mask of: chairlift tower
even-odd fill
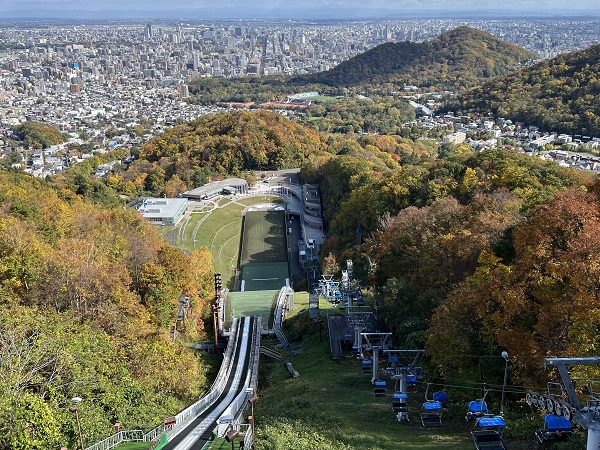
[[[388,356],[388,361],[391,365],[386,368],[392,379],[396,380],[397,387],[396,390],[403,393],[407,392],[409,374],[414,375],[416,380],[418,370],[417,363],[420,357],[424,353],[423,349],[395,349],[391,350],[383,350]]]
[[[349,304],[348,309],[348,325],[354,329],[354,334],[353,351],[358,353],[357,357],[358,356],[362,358],[362,333],[366,326],[366,322],[367,322],[372,313],[370,312],[357,312],[353,311],[353,309]]]
[[[379,380],[378,374],[379,370],[379,354],[380,350],[387,350],[391,341],[392,333],[386,332],[388,333],[361,333],[361,336],[365,339],[366,345],[365,350],[373,352],[372,363],[372,377],[371,382],[374,383]]]
[[[600,357],[583,357],[579,358],[545,358],[545,367],[556,367],[562,379],[564,387],[564,393],[559,395],[549,386],[548,394],[541,394],[534,392],[527,393],[527,401],[530,405],[539,407],[546,410],[556,416],[562,416],[588,430],[587,450],[597,450],[600,446],[600,400],[593,398],[587,402],[587,406],[582,406],[577,396],[573,382],[567,370],[567,366],[574,365],[600,365]]]

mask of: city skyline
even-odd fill
[[[469,16],[485,16],[516,17],[521,15],[538,16],[600,15],[600,4],[594,0],[504,0],[457,0],[450,5],[444,0],[434,0],[427,2],[420,0],[374,0],[367,5],[361,0],[306,0],[300,3],[294,3],[283,0],[260,0],[252,2],[245,0],[227,0],[223,1],[211,0],[134,0],[127,2],[115,0],[91,1],[79,0],[0,0],[0,10],[6,18],[139,18],[173,18],[177,17],[200,18],[310,18],[336,19],[386,17]]]

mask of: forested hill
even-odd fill
[[[77,427],[68,408],[74,396],[85,399],[80,413],[83,439],[86,446],[111,434],[117,421],[126,429],[149,429],[195,400],[206,388],[205,368],[192,351],[170,338],[169,331],[177,316],[178,299],[183,293],[190,297],[191,308],[187,320],[176,328],[191,340],[197,340],[207,302],[212,296],[212,265],[207,248],[187,254],[173,248],[160,237],[156,228],[137,213],[120,207],[107,209],[96,206],[50,181],[8,171],[0,171],[0,336],[0,449],[40,449],[75,448],[79,446]]]
[[[456,87],[473,86],[480,83],[480,80],[507,73],[518,63],[536,58],[533,54],[519,47],[500,40],[489,33],[468,27],[460,27],[445,33],[439,37],[423,43],[404,42],[382,44],[343,63],[328,71],[300,78],[308,82],[321,83],[332,86],[344,86],[380,83],[398,83],[422,86]]]
[[[224,114],[205,116],[188,123],[174,127],[153,138],[141,148],[138,160],[133,163],[125,173],[116,176],[115,181],[121,191],[139,194],[145,191],[158,195],[174,196],[186,190],[206,183],[211,176],[243,176],[248,170],[273,169],[296,167],[311,154],[322,152],[325,148],[325,139],[323,135],[273,112],[264,111],[255,113],[242,111]]]
[[[490,111],[495,115],[529,123],[545,130],[599,136],[600,132],[600,104],[597,99],[600,94],[600,44],[587,49],[561,55],[488,82],[452,100],[445,108],[449,109]]]

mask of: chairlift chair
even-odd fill
[[[440,392],[433,393],[433,399],[428,399],[428,393],[432,383],[428,383],[425,392],[425,403],[422,404],[421,421],[424,427],[442,426],[442,413],[443,405],[440,399],[447,400],[447,396],[445,392],[441,392],[445,395],[442,396]]]
[[[561,442],[569,440],[574,432],[571,423],[563,416],[559,416],[551,414],[547,414],[543,416],[544,420],[544,428],[535,432],[535,434],[541,444],[553,442]]]
[[[406,382],[408,387],[416,387],[417,381],[417,376],[415,373],[411,372],[410,371],[407,375]]]
[[[386,381],[375,381],[374,384],[373,393],[375,397],[385,397],[386,393],[386,389],[387,385]]]
[[[448,400],[447,392],[445,391],[439,391],[433,393],[433,400],[441,403],[443,408],[445,406]]]
[[[371,360],[363,360],[361,364],[362,372],[363,373],[369,374],[373,372],[372,371],[373,364]]]
[[[505,426],[504,419],[500,416],[491,416],[489,417],[479,417],[475,419],[475,429],[471,432],[477,450],[506,450],[507,448],[503,440],[500,432]]]
[[[488,408],[486,403],[484,399],[480,399],[469,402],[468,409],[465,419],[469,421],[484,417],[488,412]]]
[[[442,426],[442,404],[438,401],[427,401],[422,404],[422,411],[420,415],[422,424],[425,427],[431,427]]]
[[[397,392],[393,394],[392,401],[392,410],[397,413],[397,418],[399,422],[404,420],[409,421],[407,399],[408,395],[405,393]]]

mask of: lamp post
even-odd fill
[[[502,416],[504,411],[505,397],[505,390],[506,388],[508,371],[509,357],[508,353],[504,350],[501,354],[501,355],[505,360],[505,368],[503,385],[501,403],[500,415]]]
[[[76,397],[72,398],[72,406],[68,409],[72,412],[75,413],[76,417],[77,427],[78,425],[78,431],[81,448],[81,450],[85,450],[82,437],[82,433],[78,413],[77,404],[81,402],[83,398],[79,397]]]

